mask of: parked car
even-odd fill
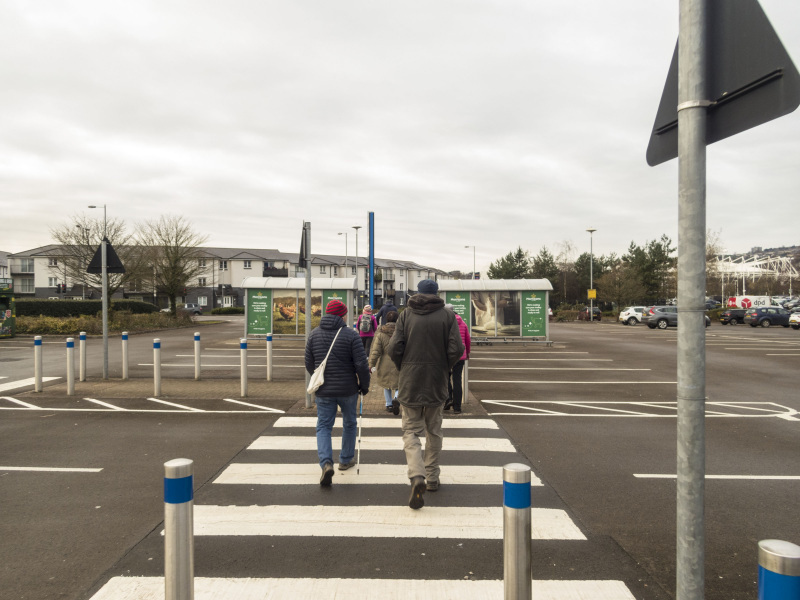
[[[646,308],[642,306],[630,306],[621,311],[618,320],[624,324],[633,326],[641,322],[643,313]]]
[[[728,324],[735,325],[745,322],[743,321],[747,309],[726,309],[721,313],[719,318],[720,322],[724,325]]]
[[[800,311],[794,312],[789,316],[789,323],[792,328],[796,330],[800,329]]]
[[[590,321],[590,311],[589,306],[580,311],[577,318],[579,320]],[[593,316],[591,320],[596,321],[600,321],[602,316],[602,312],[599,307],[594,307],[592,312]]]
[[[781,325],[785,327],[789,327],[789,320],[790,312],[780,307],[773,306],[765,307],[747,309],[746,313],[744,317],[744,322],[749,324],[753,327],[761,326],[762,327],[769,327],[773,325]]]
[[[179,304],[176,312],[189,313],[193,315],[198,316],[203,314],[203,308],[201,305],[194,303],[188,303],[184,304]],[[160,310],[160,312],[169,312],[172,310],[168,307]]]
[[[706,310],[711,310],[723,307],[721,303],[715,300],[708,300],[705,302],[705,306]]]
[[[652,306],[643,315],[642,321],[647,324],[649,328],[653,329],[658,328],[663,330],[671,326],[677,327],[678,323],[678,306]],[[706,327],[710,326],[711,321],[707,315],[704,315],[705,325]]]

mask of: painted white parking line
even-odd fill
[[[150,397],[146,399],[153,402],[154,402],[179,408],[189,411],[198,412],[204,412],[203,410],[196,408],[183,405],[162,400]]]
[[[491,351],[478,348],[471,351],[472,358],[476,358],[483,357],[484,354],[511,354],[515,355],[526,354],[534,354],[538,355],[543,354],[588,354],[588,351],[564,351],[560,350],[550,351],[501,351],[503,350]]]
[[[503,406],[525,412],[490,412],[489,415],[514,415],[584,417],[629,417],[652,418],[677,418],[677,401],[656,401],[652,402],[636,401],[546,401],[524,400],[505,400],[483,399],[482,403],[493,406]],[[797,420],[798,410],[772,402],[706,402],[706,418],[779,418],[792,421]],[[651,408],[651,412],[643,411],[624,411],[625,406],[633,406]],[[584,409],[584,412],[570,412],[558,410],[561,406],[569,406]],[[753,411],[761,414],[749,414],[741,411]],[[599,411],[611,411],[617,414],[604,413]]]
[[[441,426],[445,429],[486,429],[497,430],[498,426],[495,421],[485,418],[458,418],[456,419],[444,419]],[[278,428],[300,427],[315,428],[317,417],[291,417],[280,417],[273,426]],[[384,429],[391,428],[400,432],[401,428],[400,420],[393,418],[376,418],[362,417],[362,427],[366,429],[375,428]],[[336,417],[333,428],[342,428],[342,417]]]
[[[113,410],[120,411],[125,411],[126,409],[120,407],[103,401],[91,398],[84,398],[84,400],[100,405]]]
[[[35,378],[27,378],[0,384],[0,392],[8,391],[28,386],[31,386],[35,384]],[[47,382],[61,379],[61,377],[42,377],[42,382],[45,383]]]
[[[7,400],[18,405],[31,409],[40,409],[39,407],[23,401],[9,396],[5,396],[1,399]]]
[[[794,353],[796,354],[786,353],[782,353],[780,354],[774,353],[770,354],[766,354],[766,356],[800,356],[800,354]]]
[[[245,402],[233,399],[225,398],[224,401],[241,405],[252,407],[266,412],[284,414],[285,411],[268,407]]]
[[[486,361],[494,361],[503,362],[522,361],[526,362],[533,361],[539,361],[543,362],[556,361],[565,362],[563,361],[576,362],[612,362],[614,359],[600,359],[578,358],[495,358],[473,357],[469,359],[470,363],[475,360]]]
[[[203,364],[202,369],[211,368],[239,368],[241,363],[237,362],[236,363],[226,364]],[[161,367],[173,367],[194,368],[194,363],[162,363]],[[305,368],[304,365],[273,365],[282,368]],[[260,363],[252,364],[248,363],[248,368],[265,368],[265,363]],[[138,363],[138,366],[152,367],[154,363]]]
[[[769,480],[800,481],[800,475],[783,476],[771,475],[706,475],[705,479],[722,480]],[[634,477],[646,479],[677,479],[677,475],[673,474],[634,474]]]
[[[470,383],[496,383],[526,384],[533,385],[552,384],[609,385],[676,385],[678,381],[577,381],[571,380],[567,381],[563,380],[532,380],[528,381],[510,380],[474,380],[470,379]]]
[[[464,451],[517,452],[509,440],[504,438],[465,438],[443,437],[443,451]],[[312,437],[300,436],[263,436],[256,439],[247,449],[254,450],[317,450],[316,439]],[[402,438],[398,435],[385,437],[361,437],[361,444],[362,450],[402,450],[403,446]],[[332,442],[334,450],[341,450],[341,438],[333,437]]]
[[[316,464],[233,463],[226,468],[213,483],[220,484],[274,485],[319,485],[320,467]],[[354,469],[335,472],[334,481],[335,485],[348,484],[362,484],[399,485],[408,486],[408,467],[403,464],[367,464],[361,463],[358,475]],[[502,468],[494,466],[447,466],[442,469],[439,480],[442,485],[500,485],[502,481]],[[541,481],[532,474],[531,485],[542,486]]]
[[[13,471],[36,472],[68,472],[91,473],[101,472],[103,468],[68,468],[46,467],[24,467],[0,466],[0,471]]]
[[[290,505],[240,506],[194,505],[194,532],[196,536],[304,536],[382,538],[503,539],[503,507],[448,507],[428,506],[418,511],[391,506],[391,517],[387,517],[387,506],[296,506]],[[586,538],[563,510],[555,509],[531,508],[532,540],[585,540]]]
[[[469,366],[470,370],[512,370],[535,371],[651,371],[651,368],[616,368],[594,367],[516,367],[476,366]]]
[[[317,600],[335,598],[380,598],[384,600],[415,600],[419,598],[434,598],[438,600],[483,600],[503,597],[504,581],[498,580],[341,579],[218,578],[194,577],[195,600],[262,600],[282,598],[297,600]],[[635,600],[633,596],[621,580],[532,580],[532,589],[537,600]],[[165,583],[163,577],[113,577],[93,596],[91,600],[163,600]]]

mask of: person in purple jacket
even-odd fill
[[[357,327],[366,355],[369,356],[371,346],[375,333],[378,328],[378,324],[373,312],[371,305],[368,304],[364,306],[362,313],[359,317],[357,323]]]

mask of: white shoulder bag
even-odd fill
[[[338,336],[342,329],[341,327],[336,334],[325,358],[315,370],[313,374],[311,375],[307,389],[308,394],[314,394],[324,383],[324,373],[327,361],[333,347]]]

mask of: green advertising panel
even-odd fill
[[[264,335],[272,333],[272,290],[263,290],[247,289],[247,320],[246,335]]]
[[[445,303],[453,305],[453,311],[463,319],[469,328],[471,326],[470,319],[471,315],[470,306],[470,292],[457,292],[445,292]]]
[[[545,337],[547,333],[546,331],[547,317],[546,292],[524,292],[521,294],[522,304],[521,308],[522,318],[522,326],[521,333],[522,337]]]
[[[338,300],[346,306],[348,306],[347,294],[346,290],[322,290],[322,313],[324,314],[328,304],[332,300]],[[344,320],[347,322],[347,318],[345,316]]]

